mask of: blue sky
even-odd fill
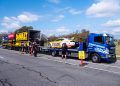
[[[101,33],[110,33],[114,35],[115,37],[120,39],[120,0],[0,0],[0,32],[11,32],[25,25],[28,26],[33,26],[34,28],[35,29],[40,30],[45,34],[48,36],[53,35],[53,34],[58,35],[67,34],[73,32],[77,30],[80,30],[84,28],[90,31],[90,32]]]

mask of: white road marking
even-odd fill
[[[89,67],[91,66],[84,66],[81,68],[91,68],[91,69],[103,71],[115,74],[120,75],[120,72],[111,71],[101,68],[91,67],[93,66]],[[64,61],[56,60],[54,58],[54,60],[50,58],[43,58],[41,59],[46,59],[52,61],[60,62],[61,64],[61,62],[64,63]],[[78,64],[70,63],[66,61],[66,63],[71,65],[78,66]],[[97,65],[100,66],[98,65],[106,66],[110,67],[112,66],[101,64]],[[120,67],[114,66],[111,67],[119,68],[120,68]],[[97,63],[92,63],[95,64]]]
[[[120,75],[120,72],[111,71],[103,69],[93,67],[85,66],[85,68],[89,68],[97,70],[103,71],[115,74]]]
[[[91,67],[93,66],[89,67],[91,66],[85,66],[82,68],[89,68],[93,69],[107,72],[112,73],[119,75],[120,75],[120,70],[119,72],[111,71],[107,70],[103,68]],[[111,67],[120,69],[120,67],[118,66],[106,65],[108,64],[104,65],[106,64],[100,64],[88,62],[90,64],[92,64],[100,66],[102,65],[103,66]],[[41,59],[45,59],[58,62],[63,63],[65,62],[62,60],[55,59],[47,58],[43,58]],[[66,63],[71,65],[78,66],[79,64],[70,63],[66,61]],[[4,57],[0,56],[1,59],[4,59]],[[42,58],[40,57],[39,57],[37,58]],[[118,62],[120,62],[119,60]]]
[[[120,75],[120,70],[119,72],[111,71],[105,69],[93,67],[91,66],[92,67],[88,66],[83,66],[83,68],[91,68],[91,69],[103,71],[115,74]],[[69,63],[67,63],[75,66],[77,66],[77,64]]]
[[[120,66],[114,66],[111,64],[107,65],[109,64],[105,64],[95,63],[87,62],[87,63],[96,65],[100,66],[104,66],[109,67],[116,68],[120,69]],[[59,62],[64,62],[62,61],[57,60],[59,59],[54,60],[56,59],[46,58],[42,58],[45,59],[56,61]],[[70,63],[70,64],[75,65],[77,64]]]
[[[4,57],[2,56],[0,56],[0,59],[4,59]]]
[[[120,67],[118,66],[114,66],[111,64],[107,65],[109,64],[101,64],[97,63],[99,64],[95,63],[90,63],[96,65],[105,66],[109,67],[116,68],[120,69]]]
[[[114,64],[110,64],[98,63],[86,62],[85,60],[85,63],[96,65],[100,66],[104,66],[109,67],[116,68],[120,69],[120,63],[118,60],[119,64],[119,65],[114,66],[116,65]]]

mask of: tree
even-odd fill
[[[81,28],[81,33],[87,32],[87,29],[83,28],[82,30]]]
[[[48,41],[53,41],[59,38],[54,35],[49,37],[48,36]]]
[[[81,34],[82,42],[88,41],[87,40],[89,34],[89,31],[85,29],[84,29],[80,32],[83,32]]]
[[[31,26],[24,26],[20,28],[16,30],[15,29],[15,33],[28,31],[29,30],[33,30],[33,27]]]
[[[66,35],[56,36],[55,35],[48,37],[49,41],[53,41],[59,38],[74,38],[74,41],[80,42],[84,42],[87,41],[88,36],[89,34],[89,30],[85,29],[81,29],[81,31],[77,30],[74,32],[70,33]]]
[[[2,34],[0,34],[0,45],[2,42]]]

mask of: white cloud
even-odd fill
[[[63,15],[59,15],[53,19],[52,22],[58,22],[62,20],[62,18],[63,20],[65,16]]]
[[[78,24],[76,26],[77,29],[81,28],[81,26],[82,25]]]
[[[120,28],[116,28],[111,31],[111,32],[114,36],[114,38],[119,39],[120,39]]]
[[[3,22],[11,23],[10,22],[18,23],[20,22],[16,19],[18,18],[12,17],[7,17],[6,15],[3,19]]]
[[[103,24],[102,25],[106,27],[120,27],[120,19],[115,19],[117,20],[110,20]]]
[[[3,23],[2,21],[1,25],[8,29],[11,28],[19,28],[20,26],[20,24],[18,20],[14,17],[4,17],[3,19]]]
[[[57,33],[68,33],[69,32],[69,28],[68,30],[65,26],[61,26],[63,27],[60,27],[57,29],[56,30]]]
[[[0,30],[0,33],[8,33],[8,30]]]
[[[59,8],[55,9],[55,12],[58,13],[62,13],[67,11],[71,8],[70,7],[66,7],[64,8]]]
[[[82,11],[75,9],[71,8],[70,10],[69,8],[69,13],[73,14],[71,15],[81,14],[82,12]]]
[[[22,23],[27,23],[37,21],[40,17],[40,16],[27,12],[25,12],[15,17],[14,16],[10,17],[5,16],[2,21],[1,25],[5,27],[6,29],[6,30],[10,31],[11,30],[20,28]]]
[[[55,29],[41,29],[42,32],[48,36],[56,35],[57,36],[61,35],[68,34],[70,30],[66,27],[65,26],[61,26]]]
[[[83,12],[81,10],[70,7],[64,7],[66,8],[56,9],[55,12],[58,13],[65,13],[65,12],[69,13],[73,15],[81,14]]]
[[[98,0],[97,3],[94,3],[87,9],[86,14],[94,17],[109,17],[114,15],[119,12],[120,8],[120,1],[118,0]]]
[[[116,28],[118,29],[114,29],[113,32],[118,33],[120,33],[120,28]]]
[[[59,4],[60,2],[60,0],[46,0],[49,2],[55,4]]]
[[[17,23],[3,23],[1,24],[7,28],[16,28],[14,29],[20,28],[20,25]]]
[[[37,21],[40,17],[40,16],[33,14],[32,14],[28,12],[24,12],[24,13],[17,16],[18,20],[22,22],[30,22]]]

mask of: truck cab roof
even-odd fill
[[[112,34],[104,33],[99,33],[101,34],[95,33],[90,33],[90,35],[99,36],[114,36]]]

